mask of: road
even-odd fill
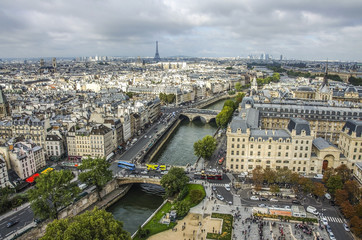
[[[26,207],[26,208],[20,210],[16,212],[1,220],[0,221],[0,239],[3,239],[18,230],[33,222],[34,216],[34,215],[30,207]],[[10,221],[19,221],[17,224],[9,228],[7,228],[7,223]]]

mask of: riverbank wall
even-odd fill
[[[125,195],[126,195],[129,190],[132,186],[132,184],[124,185],[119,186],[117,179],[113,179],[105,185],[103,189],[100,193],[102,200],[99,201],[97,192],[93,191],[78,201],[70,205],[59,212],[59,219],[75,216],[84,212],[88,210],[92,210],[95,206],[100,209],[105,209],[112,205]],[[35,227],[22,235],[17,237],[16,239],[39,239],[44,235],[47,225],[52,222],[52,220],[48,220],[39,224]]]

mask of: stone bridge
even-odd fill
[[[188,118],[191,121],[200,118],[201,121],[208,123],[212,120],[216,120],[215,119],[217,115],[220,111],[204,109],[191,108],[183,110],[180,114],[180,116],[184,116]]]
[[[121,176],[117,175],[116,178],[119,186],[120,185],[138,183],[145,183],[152,184],[161,185],[160,182],[161,178],[159,177],[141,176],[129,175],[131,176]]]

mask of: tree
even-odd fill
[[[227,100],[224,102],[223,109],[226,107],[229,107],[233,109],[234,111],[235,107],[236,109],[235,102],[231,100]]]
[[[313,190],[313,186],[314,188],[313,181],[312,183],[311,179],[302,177],[299,180],[298,184],[299,184],[304,193],[311,193]]]
[[[227,106],[226,105],[216,117],[216,123],[218,127],[226,127],[231,118],[234,111],[234,108]]]
[[[274,82],[278,82],[280,79],[280,74],[276,72],[274,74],[273,72],[272,81]]]
[[[173,103],[175,100],[175,94],[168,94],[166,100],[167,98],[167,102],[169,103]]]
[[[134,93],[132,92],[127,92],[126,94],[129,98],[133,98]]]
[[[336,174],[340,176],[343,184],[347,181],[351,179],[351,172],[349,168],[344,164],[341,165],[335,169]]]
[[[330,177],[335,174],[334,169],[332,168],[327,168],[323,173],[323,177],[322,182],[327,183]]]
[[[177,216],[180,218],[184,217],[185,216],[186,216],[190,209],[190,206],[188,202],[186,201],[178,201],[180,202],[176,202],[175,206],[174,204],[175,209],[177,212]]]
[[[46,174],[43,174],[36,179],[36,184],[35,188],[29,190],[28,193],[29,201],[31,202],[31,206],[36,216],[37,216],[43,219],[49,218],[56,219],[58,218],[58,213],[59,209],[66,206],[70,204],[75,196],[81,191],[75,182],[72,183],[70,182],[74,177],[72,172],[68,170],[62,170],[60,171],[53,171]]]
[[[276,182],[281,183],[291,183],[292,173],[293,172],[289,169],[278,169],[276,172]],[[299,174],[298,177],[299,179]]]
[[[253,169],[252,174],[253,183],[257,186],[259,186],[263,183],[264,179],[264,174],[261,166],[257,166],[257,167]]]
[[[95,207],[92,211],[88,211],[75,217],[58,220],[53,221],[47,226],[45,234],[40,240],[51,240],[74,239],[84,240],[93,239],[118,240],[131,240],[130,234],[123,229],[123,223],[117,220],[115,220],[112,214],[104,210],[99,210]]]
[[[359,237],[361,237],[362,235],[362,219],[356,216],[354,216],[350,221],[351,230]]]
[[[356,210],[348,201],[344,201],[346,202],[342,203],[341,208],[342,206],[342,211],[344,215],[347,219],[349,219],[356,215]]]
[[[162,176],[161,181],[161,185],[165,188],[166,194],[166,196],[172,196],[177,193],[181,191],[180,190],[184,188],[189,180],[189,178],[187,177],[183,168],[173,167],[172,167],[170,171],[166,174]]]
[[[337,189],[335,193],[335,202],[340,206],[346,201],[348,201],[348,192],[346,190],[338,189]]]
[[[319,197],[323,197],[321,196],[325,195],[326,191],[326,189],[324,185],[322,183],[318,182],[314,184],[313,193],[315,195]]]
[[[83,171],[83,172],[79,174],[79,180],[87,184],[88,185],[93,185],[97,188],[96,189],[98,195],[98,198],[101,199],[100,193],[106,183],[112,179],[113,175],[111,170],[109,169],[110,163],[107,162],[105,158],[88,158],[83,160],[82,159],[82,164],[78,168]]]
[[[334,196],[337,189],[342,189],[343,185],[343,183],[341,177],[342,176],[336,175],[332,175],[328,180],[326,185],[328,189],[329,193],[330,193]]]
[[[241,91],[242,87],[241,83],[239,82],[238,81],[235,85],[235,90],[237,91]]]
[[[191,204],[195,204],[200,202],[203,198],[204,197],[203,195],[203,191],[202,191],[198,189],[194,189],[190,191],[190,200]]]
[[[276,182],[277,177],[276,173],[273,169],[267,168],[265,169],[264,170],[264,175],[263,173],[265,180],[269,183],[267,184],[272,184]]]
[[[349,200],[352,204],[354,204],[358,203],[358,202],[361,197],[361,193],[358,182],[354,180],[347,180],[344,185],[344,189],[347,191]]]
[[[197,157],[201,157],[205,159],[209,159],[212,155],[216,148],[216,140],[212,136],[208,135],[194,143],[194,153]]]
[[[245,93],[238,93],[238,94],[235,98],[235,103],[237,107],[240,103],[241,103],[243,98],[245,97]]]
[[[276,193],[280,192],[280,188],[279,187],[277,184],[273,184],[270,188],[270,192],[275,193]]]

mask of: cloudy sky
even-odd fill
[[[15,57],[67,57],[104,55],[111,56],[155,56],[155,41],[159,40],[159,50],[161,57],[180,55],[202,57],[245,57],[250,54],[259,55],[264,52],[277,57],[281,54],[288,58],[318,60],[316,59],[362,60],[362,0],[161,0],[10,0],[0,0],[0,58]]]

